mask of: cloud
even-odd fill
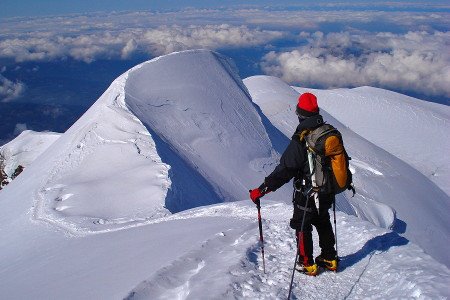
[[[130,39],[122,49],[121,54],[121,58],[124,59],[128,58],[138,49],[138,45],[136,41],[134,39]]]
[[[338,87],[352,87],[366,85],[413,91],[427,95],[443,95],[450,98],[450,54],[447,47],[450,42],[450,32],[436,32],[432,33],[420,32],[412,32],[402,35],[398,35],[390,33],[381,33],[374,35],[366,35],[362,34],[352,35],[348,32],[325,34],[319,32],[307,35],[308,45],[286,52],[270,52],[264,58],[262,64],[263,71],[271,75],[277,76],[293,84],[325,88]]]
[[[171,52],[196,48],[206,48],[214,50],[221,48],[228,48],[251,47],[264,45],[284,36],[283,32],[269,30],[251,29],[246,26],[236,26],[225,24],[219,25],[193,25],[185,27],[179,26],[162,26],[152,29],[145,29],[139,28],[124,30],[117,32],[96,32],[88,34],[78,34],[73,36],[69,34],[64,35],[48,33],[43,33],[32,36],[26,35],[19,37],[7,38],[0,41],[0,57],[15,59],[16,62],[33,61],[45,61],[70,57],[77,60],[84,61],[88,63],[100,58],[104,59],[117,58],[126,59],[139,50],[153,56],[171,53]]]
[[[421,30],[433,30],[439,28],[448,28],[450,24],[449,14],[445,12],[433,12],[391,11],[383,11],[379,9],[374,10],[369,8],[365,10],[357,9],[357,7],[342,9],[331,6],[322,10],[315,6],[305,10],[275,10],[271,11],[265,10],[243,10],[234,12],[247,24],[268,27],[274,27],[280,30],[321,30],[321,28],[326,28],[330,31],[330,27],[339,28],[367,28],[369,27],[376,28],[389,26],[392,30],[403,31],[420,29]]]
[[[21,82],[14,82],[8,79],[2,75],[0,73],[0,102],[9,102],[21,96],[25,90],[25,84]]]
[[[366,11],[354,6],[356,10],[351,10],[352,5],[344,5],[345,10],[333,6],[323,5],[318,10],[316,6],[305,9],[292,9],[288,10],[264,8],[244,9],[192,9],[168,12],[147,12],[103,13],[33,18],[17,18],[1,22],[0,39],[0,58],[11,58],[18,62],[31,61],[45,61],[58,59],[71,58],[87,62],[99,59],[119,58],[126,59],[138,51],[153,55],[165,54],[172,51],[196,48],[206,48],[213,49],[263,46],[281,38],[288,38],[292,40],[292,33],[302,31],[323,31],[323,27],[345,29],[375,27],[379,24],[400,30],[421,30],[434,31],[437,26],[441,29],[450,27],[449,14],[444,12]]]
[[[17,123],[14,130],[13,134],[16,136],[23,132],[23,131],[28,130],[27,124],[25,123]]]
[[[141,44],[149,50],[148,52],[159,55],[181,50],[197,48],[206,48],[210,49],[225,48],[237,48],[252,47],[265,44],[276,39],[279,39],[285,35],[281,32],[255,29],[250,29],[246,26],[233,26],[227,24],[213,25],[198,26],[192,25],[188,27],[173,26],[169,27],[161,27],[157,29],[145,31]]]
[[[446,8],[431,7],[430,11],[418,11],[400,3],[390,3],[394,8],[370,10],[371,4],[363,3],[341,3],[330,5],[322,5],[319,10],[316,5],[303,9],[262,8],[217,10],[213,9],[189,9],[181,11],[155,12],[98,13],[94,14],[31,18],[17,18],[1,22],[0,39],[0,58],[12,59],[17,62],[62,60],[70,58],[89,63],[98,59],[127,59],[138,53],[156,56],[182,50],[198,48],[207,48],[213,50],[259,47],[265,49],[275,49],[282,43],[286,48],[266,54],[261,65],[266,73],[281,77],[288,82],[317,87],[335,87],[371,85],[387,88],[409,90],[432,95],[449,95],[449,56],[448,52],[450,19]],[[16,86],[15,90],[20,91],[20,83],[5,83],[2,79],[2,86]],[[378,32],[379,28],[388,29],[395,32]]]

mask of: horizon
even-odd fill
[[[412,11],[428,11],[433,10],[450,11],[450,6],[446,0],[438,0],[426,1],[420,0],[398,1],[375,1],[353,0],[342,1],[338,0],[324,1],[326,0],[306,1],[301,2],[286,0],[279,1],[267,0],[247,0],[243,1],[235,0],[227,0],[224,5],[224,1],[216,0],[173,0],[169,1],[159,0],[146,1],[142,0],[135,0],[126,2],[101,0],[93,2],[91,1],[72,1],[64,0],[60,1],[46,0],[37,2],[32,0],[4,0],[0,6],[0,18],[31,17],[37,17],[75,14],[136,11],[159,11],[182,10],[188,8],[198,8],[202,9],[213,8],[241,8],[252,7],[256,8],[267,7],[295,7],[299,8],[303,7],[344,8],[352,8],[362,7],[363,10],[369,8],[378,9]]]

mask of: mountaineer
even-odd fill
[[[272,173],[266,177],[263,183],[257,188],[250,191],[250,197],[255,204],[266,194],[276,190],[294,178],[294,192],[293,201],[294,207],[293,216],[290,221],[290,225],[296,232],[297,243],[296,270],[311,276],[317,275],[319,266],[335,272],[338,266],[338,259],[335,247],[335,237],[330,219],[329,209],[335,204],[335,195],[347,189],[353,189],[351,174],[348,168],[349,158],[343,146],[342,137],[338,130],[323,121],[323,117],[320,115],[316,96],[311,93],[304,93],[299,96],[296,112],[299,120],[299,124],[288,146],[282,155],[279,163]],[[319,237],[319,245],[322,253],[314,259],[313,252],[312,226],[316,227]]]

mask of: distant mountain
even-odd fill
[[[25,130],[16,138],[12,141],[0,147],[0,172],[3,176],[5,181],[3,185],[8,183],[12,180],[25,168],[26,168],[34,161],[52,144],[59,138],[61,134],[52,132],[36,132],[28,130]]]

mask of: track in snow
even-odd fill
[[[202,298],[215,299],[286,299],[296,250],[293,230],[289,228],[288,222],[291,214],[291,208],[284,204],[263,205],[264,231],[266,258],[266,274],[263,274],[256,220],[247,228],[225,230],[154,274],[148,279],[140,283],[128,294],[127,299],[198,299]],[[441,297],[437,291],[443,291],[450,278],[448,270],[435,262],[416,246],[409,244],[408,240],[395,233],[378,228],[368,223],[338,212],[337,217],[339,253],[342,259],[339,273],[324,271],[314,278],[296,272],[293,289],[293,299],[349,299],[372,298],[379,299],[399,296],[408,298],[429,297],[435,299]],[[319,255],[318,238],[314,236],[315,255]],[[256,216],[256,210],[248,207],[246,216]],[[245,215],[241,208],[240,214]]]

